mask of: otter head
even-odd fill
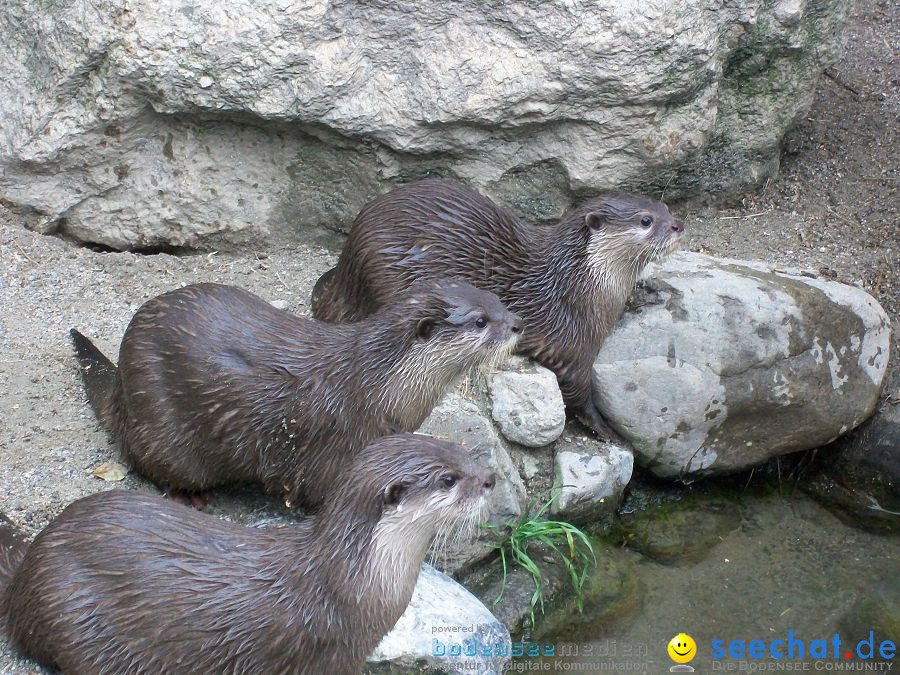
[[[623,272],[633,271],[635,278],[647,263],[669,254],[676,247],[684,232],[683,223],[672,216],[665,204],[636,195],[621,194],[602,197],[585,204],[583,225],[588,237],[587,251],[590,261],[603,269],[604,274],[615,273],[617,267]]]
[[[408,585],[410,591],[432,540],[437,536],[445,539],[448,533],[467,533],[486,517],[487,502],[496,482],[494,474],[476,464],[463,446],[422,435],[403,433],[377,439],[359,452],[336,489],[341,492],[322,515],[329,521],[335,520],[338,537],[346,546],[357,547],[362,543],[347,533],[356,525],[369,534],[369,569],[385,592],[391,594]]]
[[[515,345],[522,330],[522,320],[508,310],[494,293],[477,289],[465,281],[453,279],[420,280],[411,285],[408,291],[408,302],[415,316],[415,337],[421,344],[442,345],[442,349],[457,348],[463,358],[488,359],[503,351],[510,352]],[[427,308],[419,315],[415,315],[415,309],[422,306],[425,299]]]
[[[393,400],[392,418],[406,429],[416,429],[453,381],[476,367],[501,361],[510,354],[522,332],[522,320],[506,308],[495,294],[480,290],[463,281],[452,279],[416,280],[392,306],[397,329],[402,332],[404,345],[402,358],[393,366],[390,387]]]

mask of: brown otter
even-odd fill
[[[525,333],[516,350],[535,359],[556,373],[566,405],[601,437],[620,440],[600,415],[593,401],[591,368],[600,347],[620,315],[640,273],[647,263],[671,251],[683,234],[683,223],[673,218],[664,204],[634,195],[613,195],[594,198],[565,215],[555,227],[537,227],[522,222],[509,212],[476,191],[445,180],[429,179],[402,186],[368,203],[354,221],[336,267],[320,278],[313,292],[312,309],[315,318],[332,322],[356,321],[377,310],[396,293],[422,277],[455,276],[497,294],[507,307],[524,318]]]
[[[153,496],[123,491],[102,492],[74,502],[27,547],[24,554],[7,555],[20,561],[15,569],[0,568],[0,616],[6,615],[10,639],[27,655],[66,673],[358,673],[382,636],[392,628],[408,604],[426,551],[437,532],[478,522],[495,477],[474,464],[462,446],[424,436],[403,434],[379,439],[361,451],[335,482],[319,514],[285,528],[261,529],[243,527]]]
[[[510,352],[520,330],[521,320],[506,310],[494,294],[479,290],[462,281],[432,280],[411,287],[363,322],[338,326],[292,315],[241,289],[215,284],[199,284],[169,292],[147,302],[136,312],[121,342],[118,370],[79,332],[72,332],[90,400],[99,420],[123,449],[127,459],[140,472],[161,485],[183,491],[200,491],[229,482],[261,482],[271,491],[284,494],[288,502],[302,501],[312,508],[322,501],[344,464],[372,439],[395,432],[416,430],[451,383],[468,370]]]

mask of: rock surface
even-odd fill
[[[839,515],[846,515],[853,522],[873,529],[900,532],[900,406],[887,400],[878,412],[856,430],[819,451],[814,463],[804,474],[801,486],[808,492],[830,505],[837,507]]]
[[[735,192],[763,182],[777,170],[781,137],[810,103],[818,74],[838,57],[849,0],[736,0],[710,8],[702,0],[649,0],[639,3],[460,2],[451,4],[414,0],[391,3],[266,0],[222,4],[209,0],[73,0],[64,4],[6,0],[0,8],[0,199],[27,212],[35,228],[115,247],[236,246],[243,242],[329,235],[348,224],[367,200],[394,185],[426,175],[441,175],[479,186],[533,220],[553,219],[577,198],[621,187],[675,196],[690,192]]]
[[[637,461],[659,476],[676,477],[729,472],[751,467],[779,454],[822,446],[863,422],[873,411],[887,370],[890,333],[889,319],[876,300],[858,288],[800,275],[776,272],[764,264],[681,253],[651,271],[652,276],[639,284],[633,310],[625,314],[605,343],[594,365],[594,394],[603,415],[635,445]]]
[[[487,379],[492,400],[492,417],[499,426],[504,437],[513,442],[528,447],[542,447],[556,441],[562,433],[566,422],[565,405],[554,373],[529,359],[515,356],[508,368],[489,375]]]
[[[420,427],[419,432],[459,443],[469,448],[474,459],[495,472],[498,479],[490,500],[488,521],[498,526],[510,521],[515,521],[520,515],[526,492],[520,476],[491,422],[476,404],[455,392],[450,392],[440,403]],[[446,572],[454,574],[488,554],[493,548],[494,537],[489,532],[476,532],[469,541],[456,541],[441,547],[439,565]]]
[[[558,444],[554,460],[554,494],[557,498],[550,509],[554,516],[577,522],[590,522],[613,514],[621,501],[625,488],[632,476],[634,458],[630,451],[617,445],[584,439],[580,446],[571,442]]]
[[[367,672],[375,673],[422,672],[454,673],[461,672],[501,673],[508,658],[511,643],[509,632],[478,599],[451,578],[428,565],[423,564],[410,604],[395,626],[382,640],[368,660]],[[492,656],[485,656],[483,647],[490,644]],[[473,666],[461,668],[455,665],[463,661]],[[505,651],[506,657],[498,656]]]

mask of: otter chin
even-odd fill
[[[527,224],[476,191],[446,180],[430,179],[402,186],[366,204],[354,222],[336,266],[319,279],[312,295],[313,316],[325,321],[346,322],[361,320],[419,279],[447,276],[462,278],[480,289],[494,292],[509,309],[523,318],[525,331],[515,351],[533,358],[556,373],[566,406],[603,439],[624,441],[601,416],[594,403],[591,369],[600,347],[620,316],[644,266],[676,249],[685,228],[662,203],[636,195],[616,194],[591,199],[566,214],[556,225],[544,227]]]
[[[133,317],[122,340],[117,368],[79,332],[72,332],[89,399],[99,419],[136,470],[167,489],[195,493],[230,482],[258,482],[292,502],[315,508],[332,488],[341,469],[371,440],[391,433],[416,430],[450,385],[470,370],[508,355],[521,333],[521,320],[505,308],[496,295],[454,279],[424,280],[400,291],[367,319],[348,325],[333,325],[289,314],[242,289],[214,284],[196,284],[167,293],[145,303]]]
[[[289,527],[265,529],[243,527],[157,497],[122,491],[103,492],[73,502],[28,545],[20,542],[0,559],[14,562],[0,567],[0,611],[13,644],[26,655],[65,673],[90,673],[359,673],[367,657],[406,609],[431,540],[445,530],[481,520],[495,477],[474,463],[460,445],[412,434],[400,434],[379,439],[357,454],[334,483],[320,512]]]

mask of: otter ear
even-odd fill
[[[599,212],[589,212],[585,217],[585,225],[590,229],[595,231],[600,229],[604,223],[604,219],[603,215]]]
[[[397,505],[402,498],[406,490],[406,486],[401,483],[396,483],[391,485],[390,485],[385,489],[384,496],[384,501],[386,505]]]
[[[436,326],[436,319],[428,317],[418,321],[416,328],[416,334],[418,338],[425,340],[429,339],[432,335]]]

